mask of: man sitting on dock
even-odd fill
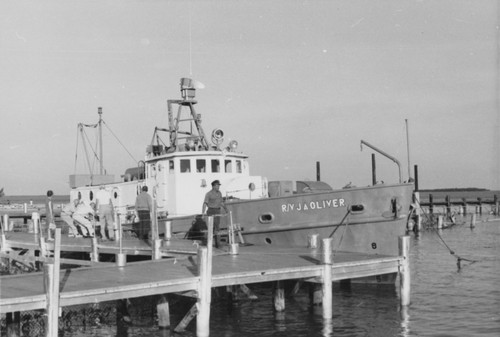
[[[94,237],[94,229],[91,220],[93,220],[94,214],[94,210],[90,206],[85,204],[83,200],[75,199],[75,211],[73,214],[73,220],[82,226],[85,231],[83,231],[84,237]]]

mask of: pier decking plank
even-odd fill
[[[114,266],[101,266],[62,270],[60,278],[60,305],[64,306],[97,302],[193,290],[198,290],[198,264],[196,255],[180,259],[175,258],[130,263],[122,267]],[[239,255],[231,255],[216,250],[212,261],[212,286],[216,287],[221,286],[300,278],[313,280],[320,277],[324,267],[320,261],[320,251],[306,248],[283,248],[255,246],[240,247]],[[40,309],[44,309],[46,305],[46,297],[43,285],[43,272],[19,275],[0,277],[0,313]],[[346,252],[336,252],[332,269],[333,280],[398,272],[402,257],[380,256]]]

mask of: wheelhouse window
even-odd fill
[[[206,160],[204,159],[197,159],[196,162],[196,172],[201,173],[207,172],[206,171]]]
[[[174,167],[174,162],[173,160],[169,160],[168,164],[169,166],[169,173],[174,173],[175,169],[174,171],[175,165]]]
[[[191,164],[189,159],[181,159],[180,161],[180,165],[181,173],[186,173],[191,172]]]
[[[220,172],[220,161],[217,159],[212,159],[211,162],[211,171],[212,173],[216,173]]]
[[[242,165],[241,160],[236,160],[236,173],[242,173]]]
[[[225,160],[225,172],[228,173],[232,173],[232,161],[230,160]]]

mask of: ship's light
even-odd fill
[[[255,184],[254,183],[250,183],[249,186],[249,190],[253,192],[255,189]]]
[[[238,142],[235,140],[231,140],[233,141],[230,141],[226,149],[231,152],[235,152],[238,147]]]

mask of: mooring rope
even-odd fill
[[[450,248],[438,231],[433,227],[431,227],[431,228],[441,241],[448,250],[451,255],[455,256],[456,260],[457,258],[457,263],[458,269],[461,269],[461,261],[466,261],[472,263],[478,262],[478,260],[472,260],[464,258],[456,254],[456,252]],[[424,212],[422,206],[418,200],[416,200],[417,203],[419,208],[425,216],[429,222],[430,223],[432,223],[432,221],[428,215],[428,214]]]

